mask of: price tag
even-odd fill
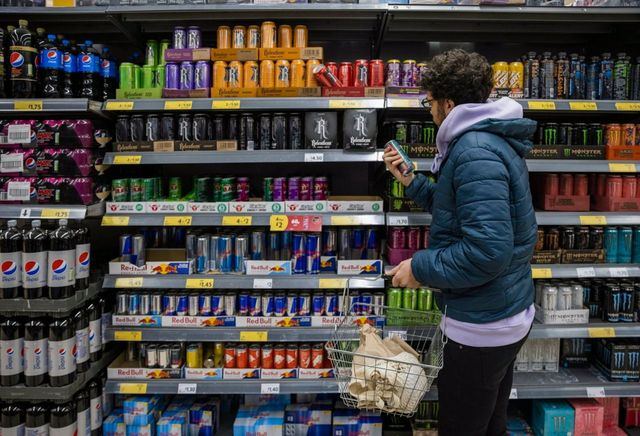
[[[359,224],[359,217],[357,216],[348,216],[336,215],[332,215],[331,218],[331,225],[341,226],[342,225],[355,225]]]
[[[31,144],[31,125],[25,124],[17,124],[15,125],[9,125],[7,129],[7,137],[8,143]]]
[[[304,156],[304,162],[323,162],[324,160],[324,154],[322,153],[305,153]]]
[[[619,267],[615,268],[610,268],[609,271],[611,277],[629,277],[629,272],[627,268]]]
[[[107,101],[105,109],[109,111],[118,111],[133,110],[134,106],[134,102],[132,101]]]
[[[517,390],[516,388],[512,388],[510,392],[510,393],[509,399],[518,399],[518,395]]]
[[[190,216],[165,216],[164,218],[163,225],[166,226],[191,226],[192,222],[192,217]]]
[[[325,278],[320,278],[319,281],[318,288],[321,289],[341,289],[345,287],[347,279]]]
[[[272,289],[273,286],[272,279],[254,279],[253,282],[253,288],[256,289]]]
[[[179,383],[178,388],[178,394],[189,394],[193,395],[197,393],[197,383]]]
[[[52,6],[50,7],[76,7],[76,1],[74,0],[52,0]],[[47,7],[49,7],[48,1],[47,3]]]
[[[167,110],[191,110],[193,102],[190,100],[173,100],[169,101],[165,101],[164,105],[164,109]]]
[[[143,277],[127,277],[125,278],[117,278],[115,284],[115,288],[141,288],[143,285]]]
[[[416,108],[421,107],[420,100],[416,98],[412,99],[389,98],[387,101],[387,107],[396,108]]]
[[[20,214],[20,218],[30,218],[31,214],[31,209],[29,208],[22,208]]]
[[[329,108],[332,109],[340,109],[357,108],[361,107],[361,102],[357,100],[352,100],[345,99],[341,100],[329,100]]]
[[[591,278],[596,277],[596,275],[595,268],[591,267],[579,267],[581,268],[576,268],[576,270],[578,278]]]
[[[19,100],[14,102],[14,110],[23,111],[43,111],[43,100]]]
[[[261,394],[280,394],[280,384],[278,383],[265,383],[261,384]]]
[[[115,331],[114,334],[114,339],[117,341],[141,341],[142,339],[142,332],[140,331]]]
[[[289,220],[287,216],[285,215],[271,215],[270,218],[270,230],[273,231],[285,231],[287,228],[289,224]]]
[[[640,111],[640,102],[616,102],[615,105],[616,109],[620,111]]]
[[[529,101],[528,104],[528,109],[531,110],[554,110],[556,109],[555,102],[551,101]]]
[[[596,102],[571,102],[569,103],[570,107],[570,110],[585,111],[590,111],[597,110],[597,106]]]
[[[636,172],[636,165],[631,163],[609,163],[609,171],[612,172]]]
[[[240,341],[253,342],[264,342],[268,341],[268,331],[240,331]]]
[[[388,338],[398,337],[398,338],[403,340],[407,340],[407,331],[389,331],[387,335]]]
[[[137,165],[141,163],[142,156],[140,155],[116,155],[113,160],[113,164],[118,165]]]
[[[388,217],[388,225],[391,226],[408,226],[409,224],[409,220],[408,216],[401,216],[391,215],[389,216]]]
[[[588,215],[584,216],[579,217],[581,226],[582,225],[607,225],[607,221],[606,216]]]
[[[128,226],[129,222],[129,217],[127,216],[104,216],[102,219],[101,225],[104,226]]]
[[[119,394],[146,394],[147,388],[147,383],[119,383]]]
[[[235,110],[240,109],[240,100],[214,100],[212,103],[212,109],[217,110]]]
[[[614,338],[616,335],[615,328],[611,327],[591,327],[587,329],[588,331],[588,336],[591,338]]]
[[[535,279],[547,279],[552,278],[552,270],[549,268],[532,268],[532,278]]]
[[[214,289],[214,278],[204,278],[202,279],[187,279],[185,288],[189,289]]]
[[[603,387],[587,387],[586,389],[588,398],[602,398],[606,397],[605,388]]]
[[[45,208],[47,209],[42,209],[41,214],[41,218],[47,218],[60,219],[69,218],[70,214],[70,209],[63,209]]]
[[[252,216],[237,216],[230,215],[222,217],[222,226],[251,226],[252,222]]]

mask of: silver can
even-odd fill
[[[571,286],[560,286],[558,292],[558,301],[557,310],[571,310],[572,306],[572,298],[573,290]]]
[[[188,299],[188,315],[191,316],[198,316],[199,312],[199,295],[197,294],[189,294]]]
[[[162,294],[158,293],[154,293],[150,295],[150,310],[149,314],[152,315],[161,315],[162,313]]]
[[[223,298],[224,304],[224,311],[226,316],[235,316],[236,312],[236,295],[234,294],[226,293]]]
[[[170,358],[171,352],[169,345],[164,344],[157,347],[157,366],[161,368],[169,368],[170,366],[171,356]]]
[[[119,315],[127,315],[128,313],[128,294],[124,292],[119,292],[117,295],[116,314]]]
[[[196,272],[201,274],[209,272],[210,262],[210,244],[210,238],[207,234],[202,236],[198,236],[196,242],[196,257],[195,268]]]
[[[209,252],[209,263],[210,261],[209,269],[212,271],[217,271],[219,270],[217,262],[218,254],[218,245],[219,235],[214,235],[210,237]]]
[[[140,302],[139,315],[149,315],[151,311],[150,302],[150,295],[145,293],[146,294],[140,294]]]
[[[558,292],[558,288],[554,286],[548,286],[543,287],[542,292],[542,308],[548,310],[556,310],[557,306]]]
[[[574,284],[571,286],[572,290],[572,309],[582,309],[584,304],[584,287],[579,284]]]
[[[153,368],[158,367],[159,363],[159,350],[156,344],[148,344],[145,348],[145,367],[149,368]],[[167,353],[166,357],[168,361],[168,354]]]
[[[139,267],[144,266],[146,262],[145,251],[145,241],[144,236],[140,234],[135,234],[132,239],[132,246],[131,263],[132,263]]]
[[[183,363],[183,350],[181,344],[175,344],[171,346],[170,353],[170,368],[180,368]]]
[[[246,272],[245,261],[249,259],[249,251],[248,240],[245,234],[241,236],[237,236],[235,240],[234,251],[234,270],[237,272],[244,273]]]

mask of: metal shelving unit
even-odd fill
[[[527,159],[527,166],[530,172],[625,172],[637,172],[637,161],[620,161],[598,160],[563,160],[541,159]],[[419,158],[411,160],[415,163],[417,171],[428,171],[430,170],[433,159],[428,159]]]
[[[636,337],[640,337],[640,323],[610,323],[598,321],[587,324],[577,324],[551,325],[534,323],[532,330],[529,337],[533,339],[564,338],[587,338]]]
[[[0,204],[0,218],[15,219],[58,219],[63,218],[80,220],[89,217],[94,217],[103,216],[105,209],[105,203],[97,203],[89,206],[79,205],[59,205],[53,204],[49,205],[37,204]]]
[[[36,98],[32,99],[0,99],[0,114],[23,113],[29,113],[34,115],[41,114],[79,113],[86,112],[101,116],[105,116],[102,111],[102,103],[82,98],[58,99],[49,99]],[[23,15],[25,12],[24,8],[15,8],[20,10]],[[1,11],[4,15],[5,12],[2,7]],[[41,8],[32,8],[36,10]]]
[[[54,316],[60,316],[68,314],[88,300],[97,295],[101,290],[100,286],[96,283],[91,283],[88,289],[77,291],[74,296],[66,299],[52,300],[47,298],[35,299],[3,299],[0,305],[0,313],[30,314],[48,314]]]
[[[556,264],[550,265],[536,264],[532,266],[532,272],[533,278],[583,278],[587,277],[610,278],[619,279],[627,277],[640,277],[640,265],[636,264]]]

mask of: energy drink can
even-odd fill
[[[112,200],[115,202],[124,202],[129,201],[130,196],[129,187],[129,179],[114,179],[112,182]]]
[[[246,270],[245,261],[249,259],[248,242],[247,237],[243,235],[235,237],[234,250],[234,271],[244,273]]]
[[[373,294],[373,302],[372,313],[373,315],[382,316],[384,311],[384,307],[385,295],[383,292],[377,292]]]
[[[341,308],[339,302],[338,294],[334,292],[326,292],[324,295],[325,302],[324,307],[326,316],[336,316],[341,314]]]
[[[288,302],[286,294],[283,292],[279,292],[274,295],[274,305],[273,316],[279,317],[286,316],[287,312]]]
[[[303,292],[298,294],[297,301],[298,316],[309,316],[311,307],[311,294],[307,292]]]
[[[209,235],[203,235],[197,237],[196,244],[196,273],[205,273],[209,271],[210,261],[209,255],[210,253],[210,239]]]
[[[620,318],[621,298],[621,291],[620,287],[616,284],[612,283],[608,283],[605,287],[605,312],[604,316],[608,322],[618,322]]]
[[[306,237],[306,247],[307,269],[307,273],[312,274],[319,274],[320,270],[320,234],[308,234]]]
[[[376,259],[380,258],[380,250],[378,240],[378,234],[376,228],[368,228],[366,231],[366,250],[364,254],[366,259]],[[420,231],[418,237],[420,240]]]
[[[321,344],[314,344],[312,348],[311,355],[311,366],[315,369],[320,369],[324,367],[324,346]]]
[[[239,368],[247,368],[248,366],[248,349],[247,345],[243,344],[238,344],[236,347],[236,367]]]
[[[402,290],[399,288],[387,288],[387,306],[391,308],[402,308],[403,306],[402,302],[403,302]]]
[[[199,316],[210,316],[212,311],[212,296],[208,294],[199,294],[197,303],[198,311]]]
[[[256,146],[256,132],[255,121],[252,114],[243,113],[240,118],[239,135],[239,148],[242,150],[254,150]]]
[[[123,262],[131,262],[132,246],[132,236],[129,234],[124,234],[119,236],[119,250],[120,260]]]
[[[288,129],[289,149],[295,150],[304,148],[303,137],[303,132],[304,128],[302,118],[299,113],[291,113],[288,117]]]
[[[373,295],[367,292],[361,292],[359,298],[359,313],[362,315],[368,315],[372,313]]]
[[[307,270],[306,246],[305,235],[300,233],[294,233],[293,236],[293,244],[292,255],[294,274],[305,274]]]
[[[116,303],[116,314],[119,315],[127,315],[128,313],[128,294],[123,292],[119,292],[118,294],[117,292]]]
[[[139,299],[139,315],[149,315],[151,310],[150,305],[150,295],[148,294],[140,294]]]
[[[292,257],[292,241],[293,233],[289,231],[281,232],[281,243],[280,247],[281,247],[280,255],[282,260],[290,260]]]
[[[337,232],[335,228],[323,228],[322,233],[322,256],[337,256]]]
[[[286,368],[291,369],[298,367],[299,357],[299,349],[298,345],[294,344],[288,344],[286,347]]]
[[[605,250],[605,263],[616,263],[618,256],[618,249],[619,245],[618,240],[618,231],[617,227],[606,227],[604,231],[604,243],[603,247]]]
[[[251,246],[250,255],[252,260],[266,260],[265,240],[266,238],[264,231],[252,231],[250,236],[251,238]]]
[[[249,316],[262,316],[262,300],[261,295],[258,291],[249,295]]]
[[[166,316],[175,316],[177,312],[177,298],[175,294],[162,295],[162,308],[163,306],[162,314]]]
[[[127,294],[127,310],[129,315],[139,315],[140,313],[140,302],[139,295],[134,293],[130,293],[132,294]]]
[[[359,292],[351,292],[348,297],[346,303],[341,304],[349,314],[356,315],[360,315]]]
[[[201,307],[204,313],[209,305],[208,315],[202,315],[205,316],[220,316],[226,314],[226,303],[223,296],[220,294],[205,295],[207,294],[201,296],[203,301],[201,301]]]
[[[260,346],[256,344],[253,344],[248,347],[248,368],[259,368],[261,363]]]
[[[424,288],[419,288],[417,296],[417,310],[422,311],[430,311],[432,308],[433,299],[432,290]]]
[[[626,282],[620,285],[621,300],[621,304],[619,316],[619,320],[622,322],[634,322],[634,311],[635,307],[634,300],[635,295],[634,288],[634,284]]]
[[[201,47],[201,32],[199,26],[189,26],[186,33],[187,39],[187,48],[193,49],[197,49]]]
[[[340,228],[338,231],[338,260],[346,260],[351,259],[351,230],[348,228]]]
[[[220,272],[225,273],[229,273],[233,271],[234,264],[233,263],[233,257],[232,244],[231,237],[223,235],[219,237],[218,244],[218,262],[217,262]]]
[[[236,368],[236,349],[235,344],[231,343],[227,343],[224,347],[224,368]]]
[[[403,161],[398,168],[403,176],[407,176],[414,171],[414,164],[412,160],[408,156],[405,152],[400,143],[396,140],[392,140],[386,143],[386,147],[390,147],[396,151]]]
[[[365,233],[364,229],[358,228],[354,228],[351,233],[351,256],[350,258],[355,260],[364,258],[365,237]]]
[[[311,366],[311,348],[308,344],[304,344],[299,346],[299,367],[302,368],[310,368]]]
[[[203,351],[202,344],[198,343],[199,344],[188,344],[186,352],[186,366],[189,368],[203,368]]]
[[[249,316],[249,302],[250,296],[248,292],[242,292],[238,294],[238,304],[237,308],[238,308],[237,312],[239,316]]]
[[[287,179],[284,177],[277,177],[273,179],[273,201],[277,201],[279,202],[287,200]]]
[[[299,201],[312,201],[313,185],[314,180],[313,177],[303,177],[300,179],[299,192]]]
[[[159,366],[159,362],[158,349],[157,345],[153,344],[148,344],[144,353],[145,357],[145,363],[144,363],[147,368],[154,368]],[[165,356],[163,356],[163,362],[169,359]]]
[[[188,296],[184,295],[176,295],[176,316],[186,316],[188,312]]]
[[[140,267],[145,265],[146,261],[145,256],[145,243],[144,236],[139,234],[135,234],[132,239],[132,248],[131,252],[130,261],[133,264]]]
[[[286,260],[281,257],[281,239],[279,233],[268,233],[267,257],[268,260]]]
[[[311,316],[324,316],[326,312],[325,309],[325,304],[326,302],[324,293],[315,292],[312,297],[311,308]]]
[[[286,298],[287,300],[287,307],[286,311],[288,316],[297,316],[298,314],[298,297],[296,294],[292,293],[288,293]]]
[[[225,294],[224,297],[220,297],[219,301],[221,302],[221,313],[223,313],[227,316],[232,316],[236,315],[236,295],[232,294]],[[213,297],[212,298],[212,307],[213,305]]]
[[[632,254],[633,230],[629,227],[620,227],[618,230],[618,241],[616,263],[631,263]]]
[[[270,149],[282,150],[287,148],[287,119],[285,113],[274,113],[272,119],[272,139]]]
[[[198,316],[199,312],[199,295],[197,294],[189,294],[188,297],[188,316]]]
[[[274,293],[263,293],[261,296],[262,316],[270,317],[273,316],[275,310]]]

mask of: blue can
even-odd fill
[[[267,260],[286,260],[281,257],[281,238],[279,233],[273,232],[268,234],[267,241],[268,241],[267,250]]]
[[[325,299],[325,311],[327,316],[333,316],[340,315],[339,299],[337,293],[325,293],[324,297]]]
[[[212,298],[210,295],[206,294],[200,294],[198,298],[198,314],[201,316],[210,316],[212,307],[211,302]]]
[[[176,298],[176,315],[179,316],[186,316],[188,312],[188,307],[189,305],[188,300],[188,296],[186,295],[177,295]]]
[[[366,293],[362,292],[358,299],[359,304],[358,305],[358,315],[367,315],[371,314],[372,310],[373,296],[371,293]]]
[[[620,227],[618,230],[618,236],[617,259],[617,263],[630,263],[632,258],[632,250],[633,230],[629,227]]]
[[[326,304],[325,295],[322,293],[314,293],[312,297],[312,301],[311,305],[312,315],[315,316],[324,316],[326,307],[325,304]]]
[[[311,294],[307,292],[303,292],[298,294],[297,299],[297,314],[300,316],[309,316],[311,313]]]
[[[162,311],[163,315],[168,316],[176,316],[176,295],[162,295]]]
[[[273,316],[275,309],[274,294],[270,293],[264,293],[261,295],[262,305],[262,316],[268,317]]]
[[[316,234],[309,234],[306,238],[306,249],[305,251],[307,263],[307,273],[312,274],[319,274],[320,270],[320,256],[321,252],[320,243],[320,235]]]
[[[139,294],[132,293],[128,295],[128,314],[131,315],[139,315],[140,313],[140,298]]]
[[[296,316],[298,313],[298,296],[295,294],[289,293],[286,298],[287,298],[286,302],[287,300],[286,311],[288,316]]]
[[[210,307],[209,314],[212,316],[219,316],[223,315],[225,307],[224,304],[224,299],[222,295],[218,294],[214,294],[209,296],[209,303]]]
[[[337,256],[337,232],[335,228],[322,228],[322,256]]]
[[[261,293],[255,292],[249,295],[248,303],[249,316],[262,316],[262,302]]]
[[[287,315],[287,302],[288,302],[286,294],[281,292],[274,295],[274,305],[273,316],[281,317]]]
[[[250,252],[251,260],[255,260],[259,261],[262,260],[266,260],[266,252],[265,248],[266,242],[266,234],[262,231],[252,231],[250,236],[251,240],[250,245]]]
[[[124,234],[119,236],[119,254],[122,262],[130,262],[132,251],[132,236],[129,234]]]
[[[227,236],[220,236],[218,240],[218,267],[221,273],[228,273],[232,272],[233,264],[233,257],[232,246],[233,248],[231,237]]]
[[[345,312],[346,312],[352,315],[359,315],[360,313],[360,306],[359,293],[351,291],[348,297],[348,301],[346,303]]]
[[[618,231],[617,227],[606,227],[604,233],[604,238],[605,260],[606,263],[616,263],[618,255]]]
[[[280,250],[281,260],[290,260],[292,257],[292,249],[293,233],[289,231],[285,231],[281,233],[281,239],[280,237],[281,243]]]
[[[196,273],[208,273],[210,266],[210,261],[209,257],[210,251],[209,242],[210,244],[210,239],[209,235],[204,235],[202,236],[198,236],[196,242],[196,258],[195,267]]]
[[[600,66],[600,59],[597,55],[593,57],[591,57],[590,62],[587,66],[586,89],[586,98],[593,100],[599,99],[599,94]]]
[[[378,234],[376,230],[372,228],[366,230],[367,239],[366,246],[366,252],[364,249],[363,259],[379,259],[379,249]]]
[[[188,61],[184,61],[180,63],[180,67],[179,74],[180,74],[179,81],[179,89],[184,90],[189,90],[194,89],[194,64]]]
[[[610,100],[614,98],[613,91],[613,76],[614,62],[611,58],[611,53],[602,53],[602,59],[600,63],[599,98],[603,100]]]
[[[357,260],[360,259],[364,259],[366,255],[365,252],[365,230],[358,228],[352,230],[351,235],[351,259]]]
[[[635,227],[634,230],[633,240],[632,261],[634,263],[640,263],[640,227]]]
[[[238,296],[238,312],[237,310],[238,316],[249,316],[249,300],[250,298],[249,293],[245,292],[241,292]]]
[[[305,235],[303,234],[297,233],[293,235],[292,247],[293,274],[305,274],[307,271],[307,265],[306,250]]]

